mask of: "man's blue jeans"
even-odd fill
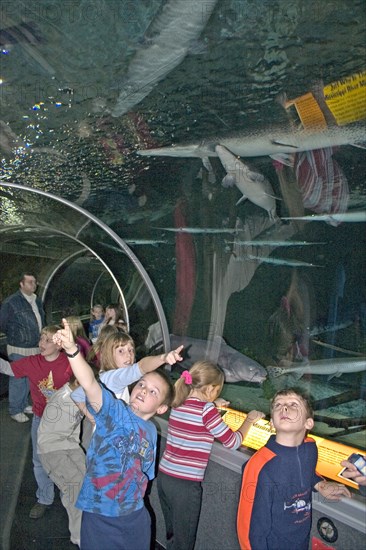
[[[9,413],[11,416],[15,415],[24,411],[28,404],[29,384],[27,377],[20,378],[16,378],[13,376],[9,376]],[[11,362],[24,357],[23,355],[15,354],[9,354],[9,361]]]

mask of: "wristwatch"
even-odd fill
[[[78,344],[76,344],[77,349],[76,350],[75,352],[71,354],[69,353],[65,350],[64,350],[67,357],[72,358],[76,357],[79,354],[80,350]]]

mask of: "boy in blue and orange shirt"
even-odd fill
[[[307,432],[314,427],[313,413],[309,400],[301,391],[291,388],[276,392],[271,404],[271,422],[277,433],[271,436],[265,446],[256,452],[245,465],[239,502],[237,522],[237,530],[241,550],[308,550],[312,517],[312,490],[317,491],[328,500],[339,500],[342,496],[351,497],[350,493],[344,485],[323,480],[316,472],[318,453],[315,441],[307,436]]]

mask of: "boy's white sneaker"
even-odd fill
[[[33,410],[31,405],[29,405],[24,409],[23,413],[28,414],[33,414]]]
[[[13,415],[9,416],[14,420],[19,423],[24,423],[29,421],[29,419],[23,412]]]

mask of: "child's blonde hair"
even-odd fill
[[[68,323],[74,338],[81,337],[87,339],[87,338],[83,324],[79,316],[69,316],[65,318]]]
[[[90,320],[91,320],[95,319],[94,312],[95,309],[99,309],[103,315],[105,311],[104,306],[101,304],[96,304],[94,305],[93,305],[90,311]]]
[[[218,365],[210,361],[203,360],[194,363],[189,372],[192,382],[187,384],[187,376],[181,376],[176,382],[174,387],[175,391],[175,396],[171,406],[174,408],[180,406],[188,397],[192,390],[199,390],[204,394],[208,386],[220,386],[220,393],[224,383],[224,374]]]
[[[62,327],[58,325],[50,325],[42,328],[40,335],[40,336],[49,334],[50,335],[55,335]]]
[[[121,330],[116,327],[116,330],[107,336],[99,348],[100,352],[100,370],[105,371],[113,370],[118,368],[114,356],[114,351],[117,347],[121,346],[125,346],[129,343],[133,348],[135,353],[135,345],[133,340],[131,336],[125,332]]]
[[[88,362],[94,362],[97,358],[103,344],[106,339],[109,335],[117,333],[121,329],[114,325],[106,325],[101,328],[98,336],[96,341],[92,346],[86,358]]]

